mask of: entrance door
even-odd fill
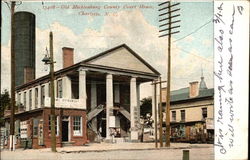
[[[69,121],[62,121],[62,141],[64,141],[64,142],[69,140],[68,137],[68,130],[69,126],[68,128]]]

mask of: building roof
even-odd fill
[[[214,93],[214,89],[213,88],[201,90],[199,91],[199,95],[195,97],[191,98],[189,96],[189,88],[184,88],[179,91],[178,90],[173,92],[171,92],[171,102],[185,101],[189,100],[198,99],[209,97],[213,97]],[[180,92],[178,93],[176,95],[176,92]]]
[[[108,50],[98,54],[80,62],[68,67],[55,71],[55,76],[59,76],[76,69],[80,67],[87,67],[89,70],[89,68],[102,69],[113,71],[117,71],[125,73],[140,75],[143,75],[152,77],[156,78],[161,74],[144,60],[135,52],[125,44],[123,44],[118,46],[117,46]],[[150,71],[151,72],[147,72],[139,70],[123,68],[115,67],[112,66],[112,63],[106,66],[99,63],[100,64],[92,63],[94,61],[99,60],[102,58],[104,58],[111,54],[115,51],[122,48],[126,50],[136,58],[133,59],[136,59],[138,63],[141,63],[141,65],[145,65]],[[31,81],[27,83],[16,87],[17,90],[36,84],[41,83],[41,81],[49,80],[50,76],[48,75],[50,74],[43,76]],[[126,62],[126,58],[120,58],[120,61],[118,62]],[[131,64],[126,64],[129,65]]]

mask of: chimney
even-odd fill
[[[74,52],[74,48],[64,47],[62,48],[63,60],[63,68],[65,68],[73,65],[74,63],[74,55],[73,57]]]
[[[198,81],[193,81],[195,82],[190,82],[189,93],[189,97],[191,98],[195,97],[199,95],[199,92]]]
[[[24,84],[29,82],[35,79],[35,72],[33,67],[24,67]]]

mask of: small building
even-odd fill
[[[197,81],[190,83],[188,87],[172,91],[171,92],[170,114],[171,136],[171,141],[194,142],[213,142],[214,134],[214,89],[212,88],[208,89],[204,80],[202,75],[200,83]],[[163,96],[163,107],[165,110],[166,102],[166,88],[163,88],[162,94]]]
[[[55,72],[55,93],[56,99],[55,103],[56,125],[56,139],[57,147],[61,147],[65,145],[83,145],[89,140],[102,139],[109,140],[113,138],[122,139],[126,139],[130,141],[138,141],[140,123],[139,125],[140,105],[140,84],[158,79],[160,75],[156,70],[125,44],[123,44],[75,64],[73,61],[74,49],[66,47],[62,48],[63,60],[63,66],[64,68]],[[18,109],[15,114],[15,125],[16,147],[45,148],[51,146],[50,127],[50,77],[47,75],[16,87],[16,98]],[[9,126],[10,114],[6,112],[5,117],[6,124],[5,139],[5,145],[8,145]]]

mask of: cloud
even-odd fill
[[[54,50],[56,62],[55,69],[58,70],[62,68],[62,47],[70,47],[75,48],[75,53],[74,57],[75,63],[106,50],[118,45],[125,43],[162,74],[162,79],[166,80],[166,68],[167,59],[166,61],[167,47],[167,37],[163,38],[158,38],[158,28],[148,23],[141,11],[137,9],[137,10],[122,11],[117,12],[117,16],[105,16],[103,25],[102,25],[99,30],[84,28],[78,34],[74,33],[71,29],[58,22],[54,22],[50,27],[53,32],[54,38]],[[190,81],[199,80],[201,73],[201,65],[203,66],[205,78],[208,86],[212,87],[213,85],[212,71],[213,67],[211,62],[205,60],[193,55],[201,55],[196,49],[191,50],[192,54],[183,53],[174,43],[172,46],[172,85],[171,89],[176,89],[188,86]],[[48,71],[44,71],[44,66],[41,61],[45,53],[45,48],[49,46],[49,29],[43,30],[37,27],[36,32],[36,66],[37,64],[36,75],[37,78],[46,74],[48,74]],[[151,85],[147,83],[141,86],[141,98],[151,96],[152,92]],[[9,60],[5,60],[3,66],[7,66],[5,73],[8,73]],[[6,50],[7,55],[8,46],[4,46],[2,50]],[[3,79],[8,79],[8,75],[4,75]],[[194,40],[191,36],[189,40]],[[88,21],[92,21],[91,17]],[[209,43],[207,41],[203,43]]]
[[[10,52],[10,43],[9,41],[8,45],[4,46],[2,46],[1,65],[1,86],[2,90],[0,91],[3,91],[5,89],[9,90],[10,88],[10,86],[8,82],[10,82],[11,75],[9,74],[11,73],[10,70],[10,63],[11,59]]]
[[[206,39],[202,41],[202,44],[206,46],[207,47],[211,47],[212,45],[212,40]]]

